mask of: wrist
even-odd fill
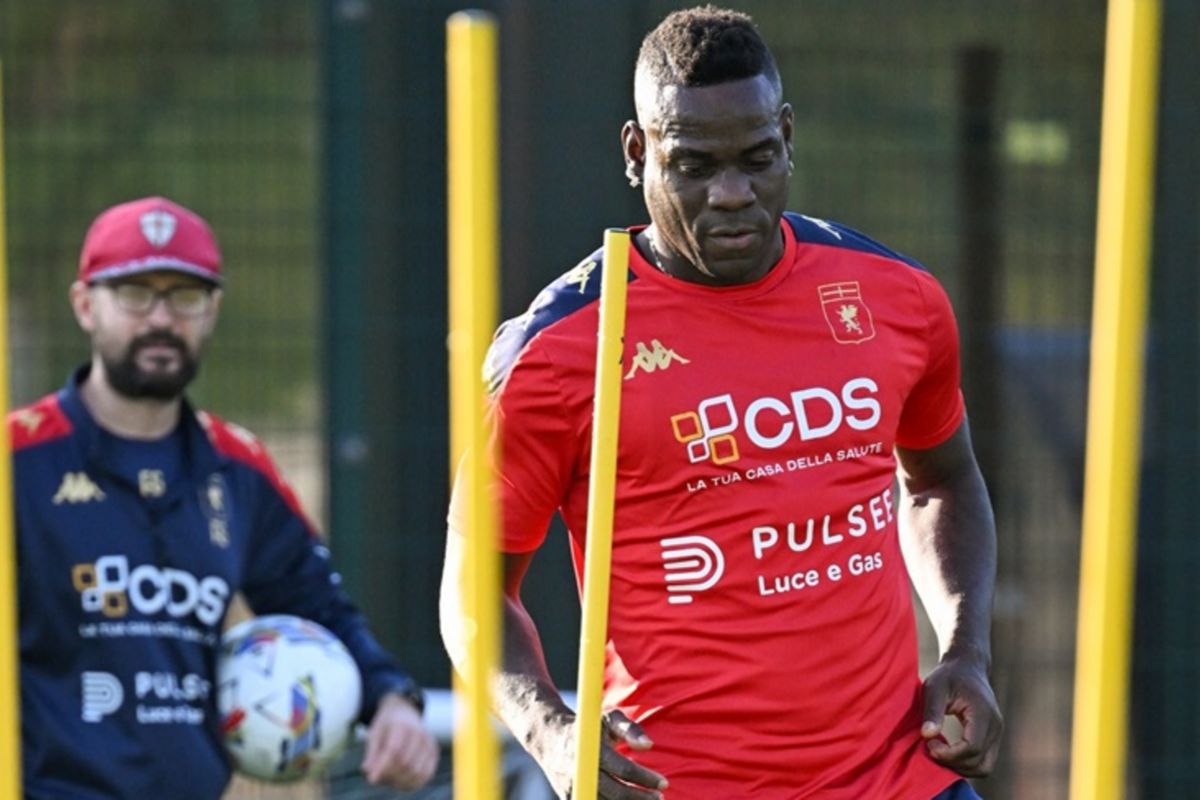
[[[976,665],[986,674],[990,671],[992,660],[991,655],[990,644],[985,641],[966,640],[968,641],[956,641],[949,645],[941,654],[940,661],[944,663],[950,661],[958,661]]]
[[[424,693],[416,681],[409,680],[388,688],[381,697],[378,705],[381,709],[385,704],[396,702],[402,702],[412,707],[418,714],[423,716],[426,703]]]
[[[534,719],[528,720],[518,740],[536,762],[544,766],[553,764],[573,754],[574,730],[576,718],[575,713],[569,710],[546,709],[544,713]]]
[[[540,763],[562,746],[561,742],[573,725],[575,714],[566,704],[561,695],[548,681],[530,679],[527,675],[499,681],[496,694],[496,712],[517,741]]]

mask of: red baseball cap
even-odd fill
[[[149,197],[113,206],[99,215],[87,231],[80,258],[78,280],[89,283],[147,272],[165,270],[186,273],[217,284],[223,282],[220,270],[220,251],[209,225],[197,214],[163,197]]]

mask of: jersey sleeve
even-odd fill
[[[362,722],[369,723],[383,695],[393,691],[405,695],[421,706],[420,692],[412,678],[400,668],[373,636],[363,615],[342,588],[340,576],[333,570],[328,551],[299,510],[267,476],[259,474],[255,492],[257,499],[252,540],[247,559],[247,575],[242,590],[252,610],[257,614],[290,614],[314,621],[332,631],[349,650],[359,669],[363,682]]]
[[[579,438],[569,421],[564,397],[552,361],[534,341],[523,351],[491,398],[492,452],[497,454],[495,495],[500,508],[501,548],[505,553],[529,552],[538,548],[544,540],[550,520],[561,503],[572,475]],[[452,530],[462,533],[466,530],[466,494],[461,468],[451,499],[449,523]]]
[[[965,415],[965,408],[960,386],[961,375],[958,330],[949,299],[941,285],[927,272],[915,272],[925,311],[927,355],[923,372],[905,401],[896,436],[896,445],[911,449],[928,449],[944,442],[958,429]]]

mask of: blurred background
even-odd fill
[[[331,539],[335,561],[381,637],[425,686],[447,687],[450,671],[437,634],[436,601],[448,490],[447,438],[444,21],[463,5],[439,0],[0,0],[0,57],[3,61],[14,404],[57,388],[87,352],[65,302],[84,231],[96,213],[114,202],[165,193],[211,220],[224,251],[229,286],[220,330],[194,395],[198,402],[262,435]],[[927,264],[946,286],[960,316],[967,398],[978,452],[996,510],[1001,546],[994,638],[994,683],[1009,726],[998,771],[977,786],[987,798],[1065,798],[1069,759],[1083,452],[1106,5],[1098,0],[765,0],[728,3],[753,15],[774,49],[797,120],[792,209],[851,225]],[[1200,661],[1200,538],[1193,534],[1194,479],[1200,465],[1200,148],[1200,3],[1165,0],[1156,200],[1128,797],[1200,797],[1198,665]],[[626,185],[617,134],[631,109],[632,66],[641,37],[678,3],[630,0],[509,0],[475,5],[497,13],[501,34],[503,316],[518,314],[542,285],[599,246],[604,227],[645,221],[640,196]],[[574,684],[578,614],[564,536],[552,535],[527,585],[527,599],[542,627],[552,671],[564,688]],[[357,785],[351,764],[312,796],[388,797]],[[235,797],[275,797],[256,787],[239,786]]]

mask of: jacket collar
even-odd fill
[[[106,462],[101,429],[82,400],[80,387],[92,368],[89,363],[74,370],[58,394],[59,404],[83,440],[85,455],[90,464],[103,469]],[[182,400],[180,423],[184,429],[185,459],[192,476],[205,476],[215,471],[226,463],[228,459],[216,450],[188,400],[185,396]]]

